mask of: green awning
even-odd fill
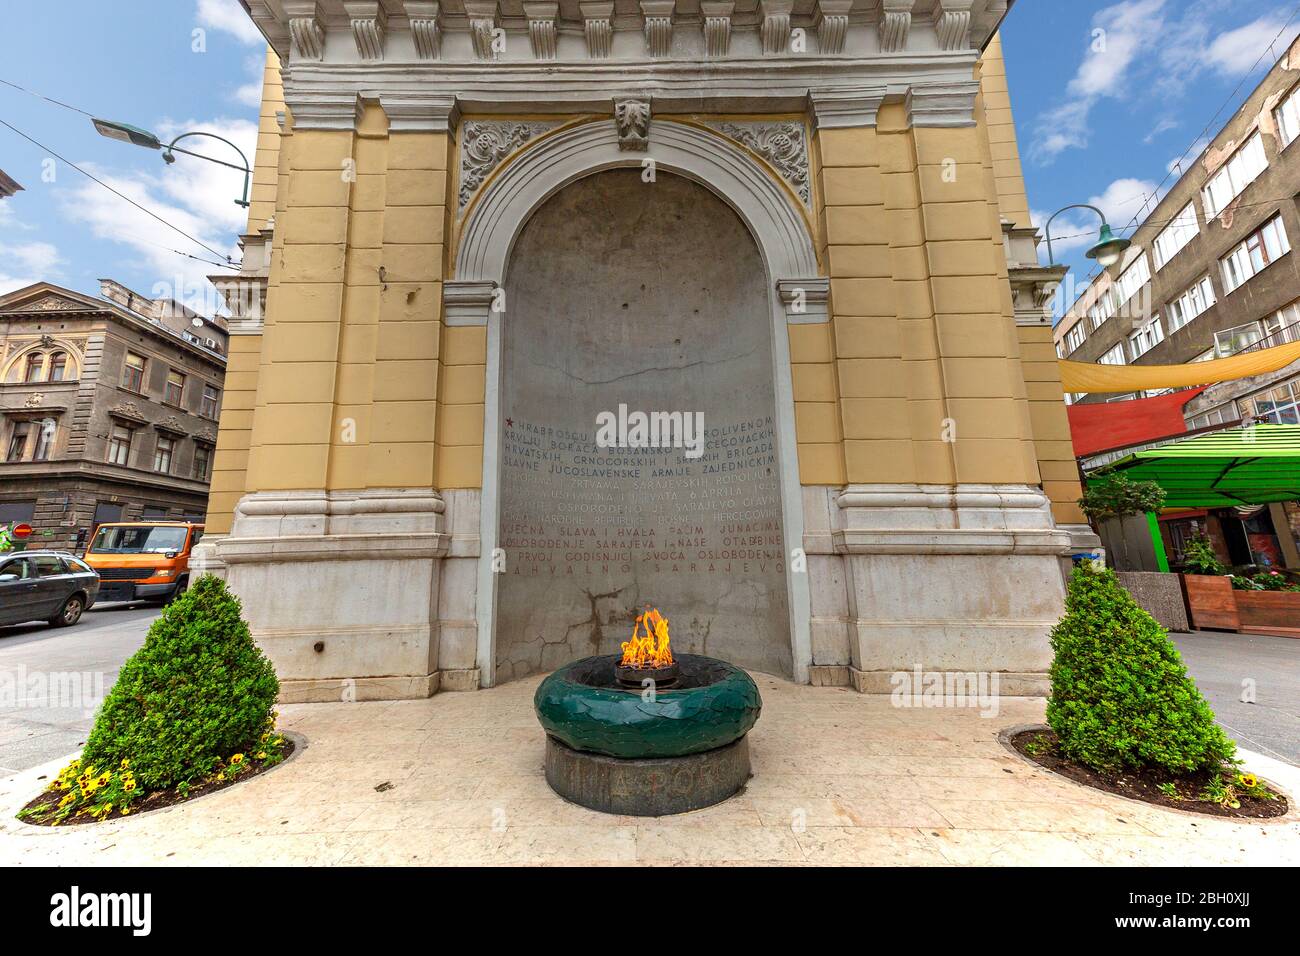
[[[1122,473],[1127,479],[1156,481],[1168,494],[1166,507],[1212,508],[1300,499],[1300,425],[1278,424],[1259,424],[1211,433],[1139,451],[1091,473],[1088,478],[1104,480],[1107,475]]]

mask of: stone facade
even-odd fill
[[[291,700],[408,696],[490,685],[624,640],[636,602],[657,602],[673,623],[674,641],[794,678],[880,691],[894,669],[999,670],[1004,693],[1043,692],[1048,630],[1062,611],[1061,560],[1078,542],[1077,486],[1043,305],[1055,272],[1038,267],[996,30],[1009,5],[1001,0],[917,0],[855,10],[847,0],[696,4],[671,0],[580,4],[582,17],[554,4],[257,2],[247,4],[271,46],[248,242],[273,250],[243,277],[260,314],[232,306],[231,384],[220,432],[205,557],[239,593]],[[637,403],[706,414],[706,457],[647,451],[626,476],[591,444],[592,412]],[[648,554],[628,542],[653,531]]]
[[[203,520],[225,371],[227,338],[224,322],[201,319],[169,300],[148,300],[109,280],[101,281],[101,299],[42,282],[0,297],[0,507],[0,522],[25,521],[33,525],[38,546],[75,549],[97,521],[151,518]],[[144,360],[138,379],[127,368],[128,355]],[[130,433],[129,448],[111,444]],[[169,390],[168,375],[184,377]]]

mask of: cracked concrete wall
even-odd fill
[[[504,326],[501,544],[508,559],[499,594],[496,661],[498,681],[510,680],[595,653],[613,653],[630,635],[634,610],[649,602],[669,616],[674,650],[710,654],[760,671],[789,676],[792,670],[775,439],[771,311],[763,263],[753,238],[730,207],[698,184],[663,172],[650,184],[637,169],[605,171],[568,186],[534,214],[515,245],[505,289],[510,319]],[[707,444],[700,458],[689,458],[683,448],[603,448],[596,445],[596,414],[622,405],[630,410],[702,413]]]

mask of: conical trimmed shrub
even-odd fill
[[[1218,768],[1234,759],[1235,745],[1215,722],[1213,712],[1193,682],[1165,630],[1133,600],[1112,571],[1077,565],[1069,583],[1065,616],[1051,632],[1051,645],[1055,655],[1050,671],[1052,689],[1047,706],[1047,720],[1059,738],[1062,754],[1087,766],[1104,771],[1157,768],[1176,773]]]
[[[95,722],[82,755],[82,766],[117,767],[125,758],[145,790],[165,789],[210,775],[222,759],[251,750],[269,728],[280,686],[272,665],[255,644],[241,615],[241,605],[220,579],[209,575],[198,578],[152,625],[142,648],[126,661]]]

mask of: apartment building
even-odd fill
[[[1300,45],[1293,45],[1131,236],[1133,244],[1118,264],[1100,272],[1053,330],[1058,357],[1105,364],[1179,364],[1223,357],[1300,339],[1300,261],[1290,251],[1300,240],[1300,145]],[[1270,375],[1217,386],[1188,403],[1184,411],[1190,428],[1247,418],[1290,423],[1300,422],[1300,366],[1300,362]],[[1069,402],[1117,401],[1140,396],[1131,394],[1067,395]]]
[[[95,297],[43,282],[0,296],[0,523],[32,523],[41,547],[75,548],[100,521],[145,519],[200,520],[205,516],[224,382],[228,336],[224,320],[205,318],[168,299],[148,299],[111,280],[101,280],[101,296]]]

